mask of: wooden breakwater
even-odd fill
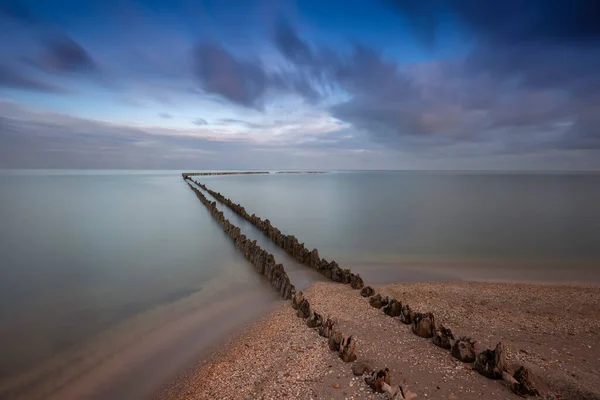
[[[363,289],[364,283],[359,274],[354,274],[348,269],[343,269],[334,261],[329,262],[319,257],[319,253],[317,249],[309,250],[293,235],[283,235],[280,230],[272,225],[268,219],[264,220],[254,214],[249,215],[241,205],[234,202],[219,193],[213,191],[204,185],[189,178],[193,182],[207,192],[221,203],[225,205],[238,215],[251,223],[267,236],[275,243],[298,261],[316,270],[332,281],[346,284],[350,284],[353,289]]]
[[[442,324],[437,323],[433,313],[429,312],[424,313],[413,311],[409,305],[394,298],[385,297],[380,294],[375,294],[373,287],[365,286],[361,291],[361,296],[366,297],[371,306],[382,310],[385,315],[398,319],[400,323],[410,326],[413,333],[422,338],[431,339],[431,343],[446,350],[450,351],[452,356],[462,362],[472,364],[475,371],[490,379],[506,381],[514,393],[523,396],[538,396],[539,394],[534,384],[529,370],[522,365],[514,371],[509,370],[506,347],[502,343],[498,343],[494,349],[486,349],[476,354],[475,347],[476,340],[466,336],[455,337],[452,331]]]
[[[508,369],[505,346],[499,342],[494,349],[486,349],[476,354],[475,347],[476,341],[466,336],[455,337],[452,331],[442,324],[437,324],[433,313],[429,312],[424,313],[413,311],[409,305],[394,298],[389,298],[376,293],[372,287],[364,285],[363,281],[358,274],[354,274],[347,270],[342,270],[334,260],[330,263],[323,259],[319,259],[318,250],[309,251],[292,235],[284,235],[276,228],[271,225],[269,220],[263,220],[254,214],[249,215],[241,205],[234,202],[217,192],[212,191],[202,184],[187,177],[183,177],[205,190],[221,203],[227,206],[238,215],[251,223],[278,245],[297,260],[317,270],[335,282],[350,283],[354,289],[361,289],[360,295],[367,298],[371,306],[382,310],[385,315],[398,319],[400,323],[410,326],[413,333],[423,338],[430,339],[434,345],[450,351],[453,357],[465,363],[472,363],[475,370],[485,377],[492,379],[501,379],[508,382],[513,392],[522,396],[538,394],[531,379],[530,373],[524,366],[520,366],[514,373]],[[380,370],[367,377],[375,382],[378,375],[385,376],[389,386],[389,374],[387,370]],[[322,317],[309,311],[305,315],[310,315],[309,321],[317,319],[323,325]],[[383,390],[380,382],[379,386],[370,386],[378,392]],[[293,305],[298,302],[295,295]],[[297,296],[302,296],[301,291]]]
[[[325,318],[311,307],[309,301],[302,292],[296,292],[295,286],[291,283],[283,265],[276,263],[274,256],[258,246],[255,241],[251,241],[241,234],[240,228],[225,219],[223,213],[217,209],[216,202],[211,202],[204,196],[202,192],[188,183],[189,186],[214,218],[222,226],[223,230],[232,240],[237,248],[244,253],[245,258],[252,263],[256,270],[267,279],[285,300],[292,300],[291,305],[295,310],[298,317],[304,319],[308,327],[316,330],[319,335],[328,339],[330,350],[337,352],[344,362],[354,362],[357,357],[355,353],[356,343],[353,336],[345,336],[336,327],[334,322],[330,318]]]
[[[222,172],[217,171],[213,172],[186,172],[182,173],[182,177],[185,179],[190,176],[210,176],[233,175],[260,175],[271,174],[271,172],[265,171],[226,171]],[[273,174],[325,174],[327,171],[277,171]]]
[[[274,288],[278,291],[284,299],[291,299],[295,294],[295,288],[291,283],[289,278],[282,264],[277,264],[273,255],[264,250],[257,245],[255,241],[251,241],[244,236],[238,227],[231,223],[224,217],[223,213],[216,208],[216,202],[211,202],[197,189],[189,185],[203,204],[222,227],[224,232],[231,238],[237,248],[243,252],[246,259],[250,261],[255,267],[258,272],[266,277]]]
[[[275,173],[278,174],[323,174],[327,172],[325,171],[279,171]]]
[[[188,172],[182,173],[182,177],[185,179],[190,176],[205,176],[228,175],[253,175],[270,174],[266,171],[231,171],[229,172]]]

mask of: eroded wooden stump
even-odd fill
[[[300,291],[296,293],[292,300],[292,307],[297,310],[304,299],[304,296],[302,291]]]
[[[467,337],[461,337],[452,345],[451,354],[457,359],[463,362],[469,363],[474,362],[476,357],[474,347],[475,341]]]
[[[297,315],[300,319],[301,318],[305,319],[309,317],[311,312],[310,305],[307,299],[303,299],[299,306],[298,307],[297,311]]]
[[[528,369],[522,366],[514,373],[513,378],[514,382],[511,384],[511,388],[514,393],[521,396],[539,396],[539,391],[535,387],[533,380],[532,375]]]
[[[440,327],[436,327],[432,341],[436,345],[445,349],[450,350],[455,339],[453,334],[450,329],[446,328],[442,325],[438,326]]]
[[[382,308],[384,313],[389,316],[394,317],[398,316],[401,314],[402,306],[401,302],[397,301],[395,298],[391,298],[393,299],[390,299],[388,304]]]
[[[412,324],[414,314],[409,305],[406,304],[402,306],[402,308],[400,316],[400,321],[405,324],[408,325]]]
[[[370,286],[367,286],[363,287],[360,293],[362,297],[369,297],[374,295],[374,289]]]
[[[373,372],[369,375],[365,377],[365,383],[370,386],[373,391],[379,393],[384,393],[383,386],[384,383],[390,385],[389,369],[385,367],[385,369]]]
[[[433,313],[416,313],[413,318],[412,330],[415,335],[425,338],[429,338],[433,337],[435,323]]]
[[[371,374],[373,369],[369,363],[364,361],[356,361],[352,366],[352,371],[354,375],[359,376],[360,376],[364,374]]]
[[[339,354],[341,359],[345,362],[354,362],[357,357],[354,352],[355,352],[355,348],[356,344],[352,336],[344,337],[341,342],[340,347]]]
[[[334,323],[330,318],[327,318],[318,329],[318,332],[320,336],[328,338],[332,336]]]
[[[329,342],[328,342],[330,350],[339,352],[341,343],[342,343],[343,337],[342,333],[338,331],[333,331],[329,338]]]
[[[474,366],[475,370],[482,375],[491,379],[502,379],[502,373],[507,370],[506,361],[506,352],[502,343],[498,343],[494,350],[485,350],[478,354],[477,354]]]
[[[361,278],[359,274],[350,274],[350,284],[353,289],[362,289],[364,286],[364,282],[362,278]]]
[[[376,294],[369,299],[369,303],[372,307],[377,308],[379,309],[388,304],[389,300],[387,297],[383,298],[380,294]]]
[[[323,320],[322,316],[315,311],[313,310],[310,315],[306,322],[308,327],[312,328],[316,328],[321,326],[323,324]]]
[[[393,387],[384,382],[382,385],[383,392],[388,395],[388,400],[412,400],[418,396],[414,393],[410,392],[406,387],[401,385]]]

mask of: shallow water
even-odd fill
[[[52,392],[56,398],[142,398],[237,327],[259,316],[277,302],[277,296],[242,257],[176,171],[2,171],[0,181],[0,398],[45,398]],[[573,281],[600,282],[600,175],[448,174],[393,172],[346,172],[309,175],[257,175],[201,177],[195,178],[270,221],[285,233],[294,234],[310,248],[317,247],[322,256],[361,273],[367,283],[398,281],[465,279]],[[253,226],[219,205],[220,209],[251,238],[285,264],[293,283],[300,287],[319,278],[266,239]]]
[[[12,172],[0,174],[0,341],[2,348],[0,362],[0,397],[43,398],[57,388],[70,385],[81,375],[90,376],[110,358],[139,350],[142,337],[157,342],[164,334],[174,337],[170,353],[177,354],[177,343],[186,343],[190,346],[170,363],[166,360],[154,365],[153,374],[164,378],[189,361],[201,350],[235,327],[259,315],[278,299],[236,249],[176,172],[119,173],[113,172]],[[143,357],[152,358],[158,349],[150,346],[142,356],[127,358],[127,362],[139,359],[118,378],[124,381],[127,374],[135,375]],[[179,323],[192,315],[194,322],[178,333],[167,332],[166,326]],[[252,298],[253,309],[241,309],[235,302],[222,307],[234,295],[241,299]],[[118,384],[118,380],[97,379],[96,393]],[[216,306],[221,307],[222,315],[210,314]]]

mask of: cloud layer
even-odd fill
[[[540,158],[554,160],[537,166],[541,169],[554,169],[554,164],[573,165],[573,156],[585,154],[580,164],[587,168],[600,169],[589,155],[600,153],[600,6],[594,0],[547,0],[488,2],[469,0],[388,0],[366,7],[396,18],[398,33],[422,52],[418,55],[403,53],[386,46],[386,36],[363,43],[360,36],[377,35],[379,22],[362,15],[365,25],[355,29],[356,37],[339,39],[335,32],[350,30],[352,6],[330,23],[309,9],[297,11],[291,3],[279,3],[277,14],[271,14],[268,0],[253,9],[240,5],[246,14],[231,25],[231,10],[179,2],[150,4],[126,1],[71,4],[78,19],[62,17],[35,1],[5,2],[0,7],[0,35],[15,38],[0,51],[0,87],[7,90],[0,123],[0,136],[8,159],[25,166],[18,154],[26,142],[44,153],[43,159],[52,164],[48,147],[60,148],[62,161],[79,146],[88,153],[110,151],[114,162],[131,154],[132,165],[148,165],[162,150],[171,157],[186,154],[183,144],[207,157],[208,152],[231,151],[268,151],[320,156],[349,157],[338,165],[352,165],[357,154],[377,154],[390,168],[421,160],[454,160],[443,165],[461,165],[491,157]],[[6,110],[17,105],[38,117],[18,120]],[[51,109],[59,117],[40,119],[36,109]],[[256,158],[241,158],[251,167]],[[455,41],[448,44],[448,30]],[[196,29],[200,20],[204,30]]]

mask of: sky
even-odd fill
[[[600,170],[600,2],[596,0],[505,0],[501,2],[473,0],[326,0],[165,0],[0,0],[0,168],[199,169],[332,169],[523,170]]]

